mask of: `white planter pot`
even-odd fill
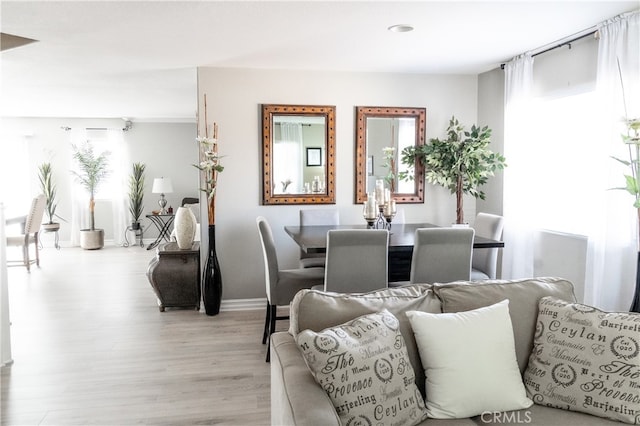
[[[196,219],[194,214],[189,208],[183,207],[179,207],[177,210],[174,223],[176,241],[180,249],[191,249],[195,237],[196,229]]]
[[[104,229],[98,229],[92,230],[88,229],[80,230],[80,245],[82,249],[90,250],[101,249],[104,245]]]

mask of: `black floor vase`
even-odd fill
[[[209,241],[209,248],[203,275],[203,283],[202,290],[204,307],[206,315],[217,315],[220,309],[222,294],[222,281],[220,268],[216,252],[215,229],[215,225],[209,225],[208,229]]]
[[[632,303],[630,308],[630,312],[640,312],[640,250],[637,255],[637,259],[636,280],[635,293],[633,297]]]

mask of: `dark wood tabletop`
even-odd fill
[[[285,231],[300,247],[305,253],[324,253],[326,250],[326,236],[328,231],[334,229],[366,229],[366,224],[360,225],[342,225],[320,226],[285,226]],[[419,228],[432,228],[440,226],[427,223],[419,223],[417,224],[392,224],[389,239],[389,251],[409,251],[413,250],[415,231]],[[504,247],[504,242],[477,236],[474,239],[474,248],[499,248]]]

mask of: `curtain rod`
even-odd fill
[[[594,27],[582,31],[574,34],[560,41],[555,42],[555,44],[547,48],[541,47],[532,50],[534,51],[543,48],[538,52],[534,53],[530,56],[534,57],[548,52],[564,46],[568,46],[571,50],[571,43],[575,42],[582,39],[594,35],[597,37],[598,30]],[[504,70],[506,63],[501,63],[500,68]]]
[[[96,127],[87,127],[83,129],[87,130],[121,130],[124,132],[129,131],[132,127],[132,122],[128,120],[125,123],[125,127],[123,128],[118,128]],[[72,130],[72,127],[66,126],[61,126],[60,128],[65,131],[69,131]]]

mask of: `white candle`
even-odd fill
[[[368,194],[368,198],[366,202],[364,207],[365,213],[365,217],[371,219],[371,218],[375,218],[377,214],[377,207],[376,200],[373,192],[372,194]]]
[[[380,179],[378,179],[377,181],[376,179],[375,197],[379,204],[384,204],[384,181]]]

